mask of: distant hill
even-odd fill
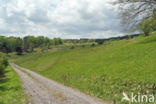
[[[100,39],[102,38],[98,39],[93,39],[96,41],[94,42],[102,41],[103,42],[113,40],[119,40],[133,38],[138,36],[141,34],[131,34],[133,35],[128,35],[116,37],[112,37],[105,39],[107,38]],[[91,38],[81,38],[79,39],[64,39],[64,42],[74,43],[78,43],[83,40],[85,42],[86,42]]]

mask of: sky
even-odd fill
[[[33,35],[38,36],[43,35],[52,38],[57,37],[74,39],[77,38],[105,38],[119,36],[123,35],[125,33],[122,33],[123,27],[120,23],[120,19],[117,7],[114,7],[116,6],[110,4],[110,0],[0,0],[0,34],[6,36],[18,36],[22,37],[28,35]]]

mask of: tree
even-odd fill
[[[156,31],[156,9],[155,9],[151,18],[151,25],[152,31]]]
[[[23,40],[21,38],[13,37],[5,37],[5,42],[3,44],[5,43],[7,48],[10,49],[7,51],[11,52],[16,51],[16,47],[22,47],[23,43]]]
[[[137,26],[137,25],[146,20],[152,17],[153,14],[155,9],[156,9],[156,0],[117,0],[119,1],[114,3],[117,4],[119,4],[120,11],[122,19],[122,23],[127,25],[128,27],[126,28],[130,29]]]
[[[98,39],[94,42],[96,42],[100,45],[104,43],[105,42],[101,39]]]
[[[49,38],[45,37],[44,40],[44,44],[47,50],[48,49],[50,48],[50,43],[51,45],[50,40]]]
[[[140,31],[144,33],[145,36],[148,36],[151,30],[151,26],[150,26],[148,21],[144,21],[138,26],[140,30]]]
[[[95,43],[93,43],[92,42],[91,47],[94,47],[95,45]]]
[[[156,13],[152,13],[154,14],[148,19],[142,22],[138,25],[138,29],[143,33],[144,33],[145,36],[148,36],[150,32],[155,31],[156,29]]]
[[[0,51],[6,53],[17,51],[16,50],[17,47],[21,47],[22,49],[22,45],[23,41],[21,38],[11,37],[0,37]]]
[[[18,55],[22,55],[22,51],[23,52],[21,47],[16,47],[17,56]]]
[[[33,36],[28,36],[24,37],[24,51],[29,52],[33,52],[35,46],[36,40],[35,42],[35,37]]]
[[[23,45],[23,40],[20,38],[16,38],[16,50],[15,50],[17,53],[17,55],[22,55],[23,49],[22,51]]]
[[[44,51],[45,50],[50,48],[50,45],[56,45],[61,44],[63,43],[61,39],[59,38],[57,38],[53,40],[48,38],[49,37],[40,36],[36,37],[32,36],[27,36],[22,39],[23,38],[14,37],[10,37],[0,36],[0,51],[6,53],[13,52],[17,52],[18,55],[21,55],[23,51],[28,52],[33,52],[34,50],[34,48],[42,47],[40,48],[44,47]],[[56,44],[51,44],[54,43]]]
[[[1,51],[8,54],[9,52],[9,50],[6,44],[7,43],[4,43],[1,48]]]
[[[27,52],[28,52],[28,50],[30,46],[30,41],[29,43],[28,37],[24,37],[24,51]]]
[[[55,38],[53,39],[54,45],[58,45],[63,44],[63,41],[59,38]]]
[[[80,43],[85,43],[86,41],[84,39],[80,39]]]
[[[36,43],[35,47],[39,47],[43,46],[43,45],[45,38],[43,36],[39,36],[37,37],[36,38]]]
[[[89,39],[88,42],[91,43],[95,42],[95,40],[93,39]]]

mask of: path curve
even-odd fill
[[[20,77],[24,87],[26,94],[28,94],[29,97],[31,97],[34,104],[109,104],[100,100],[89,96],[78,91],[76,91],[71,88],[65,86],[47,78],[40,75],[25,68],[23,68],[13,63],[10,63],[10,64],[15,71],[17,72]]]

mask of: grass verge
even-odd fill
[[[0,83],[0,104],[27,104],[26,100],[27,101],[23,91],[23,89],[21,85],[21,83],[18,76],[10,66],[9,65],[6,69],[5,77]]]

